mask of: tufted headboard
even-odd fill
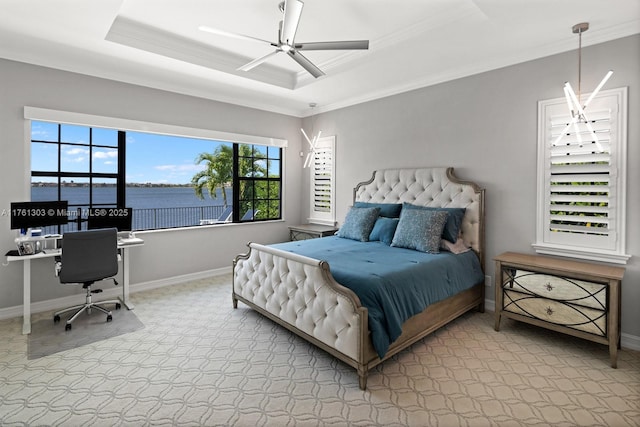
[[[377,203],[409,203],[417,205],[435,207],[462,207],[466,209],[462,225],[462,236],[466,244],[474,249],[480,259],[481,264],[484,269],[484,190],[474,183],[460,180],[454,176],[453,167],[435,167],[433,168],[416,168],[376,170],[369,181],[357,184],[354,190],[354,201]]]

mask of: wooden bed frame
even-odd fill
[[[255,243],[249,243],[249,252],[237,256],[233,263],[233,282],[232,299],[234,308],[241,302],[356,369],[358,373],[360,389],[365,389],[369,370],[473,308],[484,311],[485,288],[484,281],[471,288],[430,306],[405,322],[401,336],[392,344],[383,358],[379,358],[369,336],[367,308],[363,307],[355,293],[335,281],[327,262],[302,256]],[[460,180],[455,177],[452,168],[422,168],[418,169],[391,169],[375,171],[371,180],[358,184],[354,189],[354,201],[378,203],[409,203],[425,206],[466,208],[462,226],[462,238],[478,255],[484,272],[484,191],[474,183]]]

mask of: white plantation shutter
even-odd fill
[[[569,128],[559,141],[559,136],[572,119],[564,99],[541,101],[539,106],[538,193],[538,212],[537,241],[534,246],[538,252],[612,262],[625,262],[625,214],[626,118],[626,88],[600,92],[591,103],[585,112],[596,138],[584,122]]]
[[[314,155],[310,169],[311,195],[311,199],[309,223],[314,223],[330,225],[335,225],[335,136],[318,139],[316,146]]]

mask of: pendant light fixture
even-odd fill
[[[553,146],[557,146],[564,135],[572,128],[581,148],[583,145],[583,140],[579,129],[580,124],[584,124],[589,132],[589,136],[591,141],[596,144],[597,149],[600,153],[604,151],[598,139],[596,132],[593,128],[590,121],[587,117],[585,111],[590,103],[601,89],[614,72],[610,70],[583,104],[581,100],[581,61],[582,33],[589,29],[589,23],[578,23],[572,27],[572,32],[579,35],[578,60],[578,93],[576,94],[569,82],[565,82],[563,89],[568,108],[572,118],[554,142]]]
[[[314,118],[312,114],[312,139],[310,139],[302,127],[301,131],[309,145],[310,145],[310,149],[304,162],[303,167],[304,168],[310,167],[312,165],[317,143],[320,138],[322,131],[320,130],[316,136],[313,136],[313,126]],[[310,103],[309,107],[313,109],[318,105],[315,103]]]

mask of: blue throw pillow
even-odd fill
[[[381,216],[379,216],[376,221],[369,237],[369,241],[380,241],[388,245],[390,245],[393,239],[399,220],[400,219],[394,218],[388,218]]]
[[[367,207],[378,207],[380,210],[379,216],[383,217],[394,218],[399,218],[402,207],[402,204],[380,203],[359,202],[355,202],[354,207],[362,208]]]
[[[391,246],[407,248],[429,253],[439,253],[440,244],[442,232],[446,222],[448,213],[444,211],[415,209],[403,209],[399,221]]]
[[[443,231],[442,238],[453,243],[456,243],[459,235],[462,223],[466,210],[465,208],[453,208],[431,207],[427,207],[414,205],[407,203],[403,203],[403,209],[418,209],[434,211],[444,211],[448,213],[447,220]]]
[[[347,214],[345,221],[336,234],[337,236],[354,240],[362,241],[364,242],[369,241],[369,237],[379,214],[379,208],[375,207],[367,208],[359,208],[353,207]]]

